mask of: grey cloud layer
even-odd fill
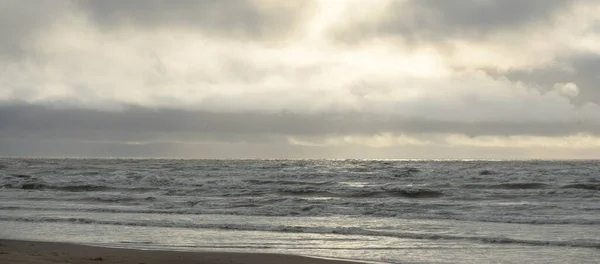
[[[414,35],[416,31],[426,31],[432,34],[446,35],[481,35],[500,30],[514,30],[521,26],[541,21],[545,21],[556,11],[566,6],[570,2],[565,0],[503,0],[499,1],[473,0],[448,1],[442,0],[416,0],[396,8],[411,11],[410,21],[402,21],[402,16],[396,16],[384,26],[392,32],[410,30]]]
[[[237,38],[241,37],[258,39],[267,38],[279,38],[294,31],[295,27],[302,22],[304,17],[310,12],[311,0],[288,5],[284,8],[260,9],[256,1],[248,0],[203,0],[199,1],[189,0],[132,0],[128,1],[110,0],[97,1],[93,0],[63,0],[41,1],[33,3],[16,0],[5,0],[0,2],[0,35],[4,38],[0,43],[0,59],[21,58],[25,56],[33,55],[36,38],[56,22],[68,16],[82,15],[90,20],[102,29],[115,29],[131,26],[147,29],[162,27],[172,28],[184,27],[194,31],[203,31],[218,36]]]
[[[68,6],[68,2],[60,0],[52,1],[40,1],[35,3],[31,3],[15,0],[0,1],[0,36],[2,36],[2,41],[0,41],[0,60],[11,59],[18,59],[28,55],[35,41],[36,36],[43,33],[45,27],[52,23],[54,19],[63,15]]]
[[[578,96],[571,99],[574,104],[580,105],[588,103],[600,104],[600,55],[591,53],[577,54],[569,57],[557,59],[557,63],[542,66],[544,67],[529,69],[516,69],[505,71],[498,71],[494,69],[485,70],[490,74],[497,77],[504,77],[512,81],[525,83],[544,91],[552,90],[555,83],[575,83],[578,87],[579,92]]]
[[[501,31],[510,31],[539,22],[549,22],[554,14],[575,1],[563,0],[466,0],[411,0],[407,1],[392,1],[386,13],[377,20],[347,28],[338,36],[344,39],[360,40],[365,37],[374,36],[390,36],[414,42],[446,41],[456,37],[465,38],[477,38]]]
[[[527,158],[529,154],[523,149],[509,147],[498,149],[487,147],[474,147],[479,152],[473,157],[473,149],[442,145],[394,147],[372,149],[350,145],[328,146],[295,146],[288,142],[288,136],[297,136],[319,140],[326,136],[335,135],[362,134],[368,136],[384,132],[403,133],[418,135],[425,133],[456,133],[475,136],[486,135],[534,135],[557,136],[583,131],[600,135],[600,125],[568,123],[563,124],[551,123],[546,124],[534,123],[520,124],[492,123],[444,122],[432,120],[411,120],[396,116],[378,116],[355,113],[334,113],[314,115],[243,113],[220,113],[132,107],[124,111],[114,112],[13,104],[0,106],[0,156],[81,156],[100,157],[113,156],[235,158],[379,158],[400,157],[433,158],[496,158],[500,157]],[[565,156],[576,155],[592,158],[595,153],[585,150],[558,153]]]
[[[112,0],[97,1],[93,0],[79,1],[84,12],[88,13],[94,22],[103,27],[117,28],[129,24],[146,28],[165,27],[178,27],[182,26],[194,29],[204,30],[217,35],[260,37],[284,34],[292,30],[306,8],[300,8],[284,10],[281,9],[271,12],[260,9],[256,2],[248,0],[205,0],[201,1],[191,0],[132,0],[128,1]],[[309,6],[311,1],[307,1],[303,6]]]
[[[578,104],[589,102],[600,103],[600,55],[596,54],[580,54],[560,60],[560,64],[555,64],[540,68],[528,70],[511,70],[501,73],[496,73],[515,81],[524,82],[540,86],[540,88],[546,90],[550,88],[556,83],[572,82],[577,84],[580,91],[579,96],[573,99]]]
[[[487,135],[509,136],[523,135],[561,136],[583,131],[592,134],[600,134],[600,125],[592,123],[525,123],[489,122],[468,122],[415,119],[398,116],[373,115],[357,113],[327,113],[308,115],[286,113],[276,114],[254,113],[220,113],[201,111],[189,111],[169,109],[151,109],[135,107],[123,111],[111,112],[77,109],[61,109],[50,107],[26,105],[5,105],[0,107],[0,137],[7,138],[35,137],[96,141],[218,141],[233,142],[248,141],[267,142],[277,136],[316,136],[357,134],[370,135],[387,132],[415,134],[428,133],[452,133],[476,136]]]

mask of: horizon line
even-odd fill
[[[0,159],[94,159],[133,160],[243,160],[286,161],[318,160],[339,161],[348,161],[352,160],[369,161],[451,161],[474,162],[479,161],[496,162],[519,161],[600,161],[600,158],[260,158],[256,157],[252,158],[237,158],[233,157],[229,158],[209,158],[187,157],[143,157],[121,156],[0,156]]]

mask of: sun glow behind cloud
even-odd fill
[[[429,134],[413,135],[385,133],[375,135],[369,136],[360,135],[348,136],[331,136],[319,141],[312,141],[309,139],[301,139],[294,137],[287,138],[291,144],[303,146],[318,146],[322,147],[331,146],[340,146],[350,144],[378,148],[434,145],[443,146],[480,147],[507,148],[543,148],[552,149],[556,148],[573,149],[600,149],[600,137],[586,134],[576,134],[568,136],[558,137],[530,136],[473,136],[473,137],[457,134]]]
[[[298,41],[270,46],[255,42],[209,39],[206,35],[186,29],[154,29],[144,30],[124,28],[106,32],[93,26],[85,17],[75,15],[67,17],[51,26],[46,34],[39,37],[38,42],[43,44],[38,47],[40,63],[24,63],[7,65],[12,78],[3,95],[4,100],[18,99],[33,102],[62,100],[79,101],[84,105],[99,101],[114,101],[123,103],[156,106],[178,102],[191,108],[215,107],[209,100],[240,100],[238,104],[229,105],[238,110],[302,110],[316,105],[318,111],[330,107],[340,107],[354,108],[355,98],[349,98],[348,88],[372,80],[383,80],[390,87],[390,81],[409,79],[442,78],[450,73],[435,50],[428,50],[405,52],[397,50],[387,43],[381,43],[357,49],[341,50],[333,45],[311,45],[312,32]],[[262,103],[243,106],[250,101],[268,101],[277,94],[282,103],[272,102],[267,105],[276,109],[261,109]],[[327,102],[315,102],[311,93],[327,98]],[[32,87],[25,97],[19,91],[23,86]],[[308,95],[307,101],[293,102]],[[406,91],[408,96],[416,91]],[[401,86],[388,89],[402,89]]]

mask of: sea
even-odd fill
[[[0,158],[0,238],[77,243],[110,247],[163,250],[277,253],[391,263],[600,263],[600,161],[494,161],[472,160],[188,160],[166,159],[92,159]]]

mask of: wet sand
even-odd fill
[[[108,264],[118,263],[123,264],[160,264],[164,263],[171,264],[243,264],[278,264],[282,263],[289,264],[358,264],[358,262],[314,258],[299,256],[278,254],[246,253],[200,252],[156,251],[152,250],[118,249],[63,243],[28,241],[0,240],[0,264],[53,264],[57,263]]]

